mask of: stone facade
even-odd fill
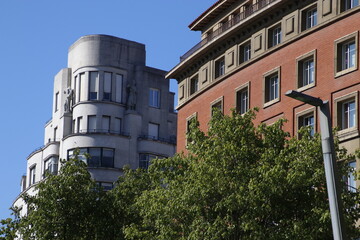
[[[60,166],[59,159],[66,159],[72,156],[76,148],[80,150],[80,158],[87,162],[89,171],[94,179],[105,188],[112,188],[113,184],[122,173],[122,167],[128,165],[134,169],[139,167],[147,168],[150,160],[155,157],[170,157],[176,152],[176,137],[177,115],[174,110],[174,93],[169,91],[169,81],[165,80],[165,71],[145,66],[145,45],[107,35],[90,35],[79,38],[69,49],[68,58],[68,67],[61,70],[55,77],[53,90],[54,94],[52,119],[46,123],[45,128],[44,146],[31,153],[27,159],[27,175],[22,177],[22,192],[33,193],[33,186],[44,178],[44,172],[47,170],[56,174]],[[15,200],[14,206],[22,207],[23,201],[19,198]],[[90,153],[91,159],[85,159],[84,153]],[[26,214],[26,209],[22,208],[22,214]]]

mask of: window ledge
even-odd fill
[[[263,108],[266,108],[280,101],[280,98],[276,98],[276,99],[269,101],[265,103],[264,102]]]
[[[338,131],[337,136],[339,139],[339,141],[343,141],[359,136],[359,132],[357,128],[355,127],[351,128],[350,128]]]
[[[359,68],[355,67],[351,67],[353,68],[349,68],[335,73],[335,78],[338,78],[339,77],[347,74],[357,70]]]
[[[297,89],[298,92],[302,92],[311,88],[316,87],[314,86],[316,85],[314,81],[313,83],[306,85]]]

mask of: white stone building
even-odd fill
[[[59,167],[59,159],[68,159],[76,148],[80,150],[80,158],[87,162],[89,171],[95,180],[105,188],[112,188],[113,184],[122,173],[122,167],[127,164],[132,168],[147,168],[150,160],[155,157],[170,157],[176,152],[176,137],[177,115],[174,111],[174,93],[169,92],[169,81],[164,78],[166,72],[161,70],[145,66],[146,51],[144,45],[139,43],[105,35],[89,35],[80,38],[69,48],[68,59],[68,67],[61,70],[55,77],[54,83],[52,119],[45,124],[45,130],[44,145],[30,154],[27,159],[27,174],[21,179],[21,192],[31,193],[35,184],[44,178],[44,172],[48,170],[56,174]],[[23,202],[19,195],[13,205],[22,208]],[[83,153],[89,153],[92,158],[86,159]],[[21,214],[25,214],[27,210],[23,208]]]

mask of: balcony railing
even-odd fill
[[[99,133],[104,134],[112,134],[124,136],[129,137],[130,135],[129,133],[125,132],[111,130],[105,129],[80,129],[80,131],[76,133],[87,134]]]
[[[254,4],[247,6],[244,11],[237,14],[231,19],[228,21],[223,23],[222,26],[215,31],[210,34],[205,38],[193,47],[190,50],[180,57],[181,62],[188,58],[191,55],[202,47],[208,44],[214,39],[219,36],[224,32],[246,19],[260,10],[266,7],[272,3],[276,1],[277,0],[260,0],[260,1]]]
[[[154,136],[148,135],[141,135],[140,134],[139,139],[150,140],[162,142],[171,144],[175,145],[176,143],[176,138],[177,137],[173,136],[168,139]]]

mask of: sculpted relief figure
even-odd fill
[[[128,84],[127,87],[127,92],[128,96],[127,101],[127,109],[131,110],[135,110],[136,108],[136,85],[132,85]]]
[[[64,105],[64,109],[65,113],[68,113],[72,111],[72,107],[74,98],[74,93],[73,89],[69,88],[68,88],[64,91],[64,94],[68,95],[66,97],[66,99]]]

